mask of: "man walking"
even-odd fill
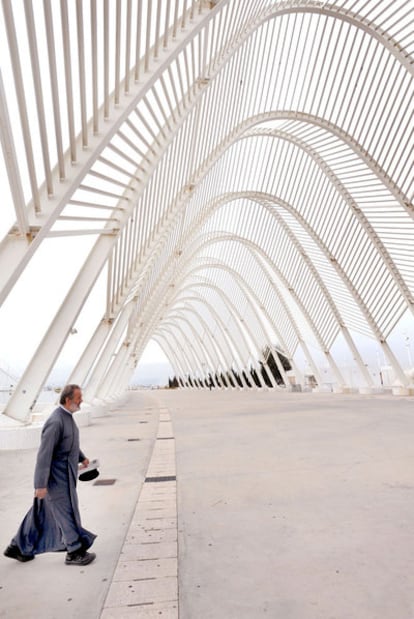
[[[5,556],[23,562],[33,560],[38,553],[67,550],[65,561],[66,565],[86,566],[93,561],[96,555],[87,551],[97,536],[82,527],[80,517],[76,487],[78,476],[79,464],[84,468],[88,466],[89,461],[80,449],[78,428],[72,415],[79,410],[82,400],[82,393],[79,386],[71,384],[64,387],[61,393],[60,405],[46,421],[43,427],[34,475],[35,495],[33,507],[28,511],[11,543],[4,552]]]

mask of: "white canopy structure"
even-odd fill
[[[69,380],[83,385],[85,399],[105,400],[123,394],[149,341],[154,340],[163,348],[181,386],[209,381],[218,387],[230,387],[229,372],[239,376],[243,387],[250,386],[244,374],[256,369],[260,386],[288,387],[291,381],[277,354],[281,386],[269,371],[267,351],[278,351],[289,361],[296,384],[305,380],[296,359],[299,351],[319,386],[327,369],[338,390],[349,382],[333,352],[340,342],[354,361],[362,387],[374,387],[361,344],[367,337],[374,341],[401,386],[410,384],[404,364],[389,344],[393,331],[404,316],[414,320],[414,123],[414,0],[285,0],[220,0],[216,2],[175,0],[43,0],[2,0],[0,110],[3,237],[0,246],[0,304],[11,303],[14,287],[28,282],[31,265],[41,264],[37,284],[56,288],[50,321],[30,325],[38,334],[37,343],[3,413],[29,423],[37,397],[84,311],[93,316],[87,340],[80,350]],[[31,303],[41,302],[41,294],[29,297],[16,322],[16,342],[19,347],[19,321],[30,320]]]

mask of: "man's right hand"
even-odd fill
[[[45,498],[45,497],[47,493],[47,488],[37,488],[39,489],[35,489],[35,497],[41,499]]]

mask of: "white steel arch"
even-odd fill
[[[189,299],[192,304],[200,302],[208,305],[210,311],[214,316],[214,327],[218,326],[222,329],[221,333],[225,342],[227,337],[230,337],[229,330],[222,322],[221,318],[215,310],[197,290],[207,288],[210,292],[213,288],[228,306],[230,302],[219,288],[207,282],[203,277],[203,281],[189,285],[189,288],[194,288],[192,297],[184,297],[184,299]],[[266,369],[267,360],[258,356],[259,361],[263,366],[266,373],[273,387],[277,387],[273,374]],[[285,372],[277,356],[275,358],[276,362],[285,384],[287,383]],[[231,357],[227,359],[227,363],[225,367],[230,368],[237,361]],[[213,334],[212,332],[211,337],[213,342],[219,344]],[[206,326],[206,331],[209,332],[211,328],[205,322]],[[237,345],[233,342],[233,349],[237,349]],[[243,364],[237,364],[239,368],[243,368]],[[239,352],[238,356],[240,360],[242,356]],[[219,371],[218,365],[214,371]],[[244,370],[249,370],[245,366]],[[182,302],[182,297],[179,298]]]
[[[413,332],[414,292],[414,191],[413,152],[414,63],[413,0],[335,0],[330,3],[302,0],[137,1],[44,2],[40,11],[33,1],[1,0],[0,37],[5,43],[0,65],[0,167],[4,181],[4,206],[0,222],[0,324],[18,289],[44,256],[49,256],[37,276],[45,291],[56,279],[56,264],[66,264],[68,251],[82,247],[78,265],[68,263],[68,287],[60,286],[46,317],[41,294],[33,296],[30,311],[45,314],[16,389],[3,411],[21,422],[29,423],[39,394],[102,281],[107,280],[69,377],[84,384],[87,397],[106,399],[122,394],[146,346],[153,337],[162,341],[173,366],[182,372],[185,362],[167,341],[173,323],[160,321],[162,301],[168,308],[164,321],[180,314],[180,299],[192,282],[190,273],[205,260],[205,273],[216,263],[223,266],[201,295],[212,306],[214,291],[225,283],[230,308],[243,304],[239,283],[244,278],[255,309],[245,311],[252,343],[260,321],[279,316],[281,339],[289,343],[304,314],[312,317],[317,339],[335,367],[333,348],[340,324],[364,375],[363,353],[349,333],[374,334],[390,360],[398,383],[409,386],[404,367],[390,343],[400,320],[409,316],[408,328]],[[285,309],[272,298],[278,294],[265,261],[297,291],[302,317],[282,294]],[[204,348],[195,337],[197,363],[202,363]],[[260,262],[251,259],[242,247],[254,247]],[[190,333],[197,323],[195,314],[187,311]],[[206,255],[206,238],[215,255]],[[313,374],[321,373],[314,360]],[[181,331],[177,343],[188,337]],[[305,335],[300,347],[308,349]],[[19,321],[9,329],[19,331]]]
[[[194,266],[192,270],[195,271],[208,267],[210,272],[216,268],[231,273],[241,290],[246,289],[252,297],[256,299],[256,305],[261,306],[259,300],[247,283],[243,281],[242,275],[232,268],[223,263],[218,263],[216,259],[204,255],[198,266]],[[220,242],[222,240],[226,241],[230,244],[231,241],[238,241],[237,237],[224,237],[219,236],[209,241],[204,240],[201,246],[208,246],[214,243]],[[338,369],[336,368],[333,360],[330,356],[326,346],[322,342],[322,347],[334,371],[338,373],[339,382],[343,382]],[[265,262],[269,262],[269,258],[262,253],[259,247],[250,242],[250,243],[243,239],[242,242],[255,251],[260,254]],[[286,282],[279,269],[276,269],[275,276],[284,284],[285,288],[291,292],[289,282]],[[305,349],[309,364],[313,369],[315,375],[319,377],[319,373],[307,349]],[[296,330],[295,322],[292,317],[291,313],[287,310],[286,305],[282,303],[284,311],[287,312],[290,321]],[[286,347],[283,352],[289,357],[294,353]],[[301,337],[299,332],[297,332],[297,339],[304,345],[303,339]],[[195,258],[189,257],[186,262],[191,265]],[[209,288],[218,288],[218,285],[210,283]],[[319,334],[317,330],[314,326],[314,331],[317,338]],[[241,337],[243,342],[243,333],[244,329],[240,329]],[[184,270],[183,279],[187,277],[188,273]],[[307,318],[312,324],[312,319],[308,314]],[[256,351],[260,349],[260,346],[256,344]],[[237,315],[235,307],[232,314]],[[269,268],[274,271],[272,264]],[[278,294],[275,289],[273,294]],[[269,285],[274,284],[270,280]],[[255,337],[251,337],[253,342]],[[277,328],[274,326],[276,333]],[[285,373],[281,370],[282,375]],[[263,268],[259,265],[259,269]],[[266,343],[265,339],[262,343]]]

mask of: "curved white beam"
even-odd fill
[[[227,180],[243,166],[243,138],[259,139],[261,132],[248,129],[262,123],[272,123],[281,138],[297,145],[328,176],[382,260],[374,267],[390,274],[377,289],[364,294],[363,288],[375,276],[372,268],[360,284],[360,272],[371,258],[369,251],[356,272],[346,268],[311,219],[323,217],[325,208],[315,209],[309,218],[295,219],[331,262],[379,340],[403,385],[405,377],[386,340],[406,306],[414,313],[414,275],[403,249],[388,251],[387,247],[400,245],[404,234],[412,234],[414,182],[410,162],[412,143],[413,51],[408,38],[406,7],[401,3],[390,9],[384,0],[356,5],[353,0],[321,4],[312,0],[244,3],[228,0],[206,6],[195,2],[178,23],[178,7],[187,7],[176,0],[174,22],[166,15],[164,32],[150,29],[142,48],[137,44],[134,67],[127,39],[128,24],[113,56],[109,58],[111,23],[105,2],[105,56],[101,73],[97,71],[97,18],[91,10],[90,30],[82,3],[76,3],[77,28],[71,28],[65,3],[44,2],[48,54],[38,54],[39,31],[31,0],[24,3],[27,40],[16,35],[15,5],[7,0],[2,3],[23,140],[32,201],[27,209],[22,202],[21,181],[5,94],[0,92],[0,134],[18,222],[0,244],[0,305],[44,238],[65,235],[96,234],[99,239],[30,363],[8,405],[8,414],[27,422],[39,392],[101,270],[108,264],[108,300],[104,320],[118,323],[133,306],[126,339],[137,343],[137,350],[152,336],[146,324],[138,338],[141,317],[151,325],[149,298],[168,288],[168,277],[160,274],[169,259],[181,268],[180,252],[193,233],[191,219],[202,221],[206,205],[213,204],[215,195],[244,187],[224,187]],[[376,226],[352,196],[352,179],[343,182],[324,156],[327,136],[332,136],[369,170],[367,183],[376,178],[390,195],[390,204],[399,221],[387,231],[390,215]],[[103,393],[123,386],[135,361],[127,347],[120,349],[108,373],[103,358],[116,348],[113,324],[102,322],[73,373],[95,381],[87,362],[93,361],[93,350],[102,355]],[[59,100],[59,83],[56,76],[55,10],[62,13],[63,71],[68,102]],[[56,137],[50,139],[41,88],[49,70]],[[290,31],[298,23],[304,32],[290,48],[278,44],[284,39],[271,34]],[[71,145],[64,156],[59,117],[67,111]],[[344,63],[352,36],[359,37],[362,45],[345,72]],[[272,195],[264,184],[253,188],[253,194],[271,195],[262,212],[282,200],[283,195]],[[295,234],[277,205],[277,219],[295,245]],[[317,252],[304,256],[316,282],[318,275]],[[33,128],[27,121],[29,84],[33,84]],[[70,56],[76,36],[78,69],[72,75]],[[222,174],[217,163],[226,151],[231,165]],[[109,95],[110,61],[115,61],[114,91]],[[92,49],[91,82],[87,84],[88,69],[85,49]],[[320,288],[328,300],[329,280],[320,273]],[[125,43],[125,75],[120,74],[120,51]],[[311,167],[303,175],[304,186],[311,188]],[[72,118],[79,113],[79,135],[77,139]],[[55,152],[59,163],[51,170],[50,152]],[[88,213],[72,216],[68,205]],[[309,128],[322,129],[312,142]],[[34,161],[33,151],[42,153],[41,165]],[[72,89],[75,73],[79,82],[79,94]],[[336,39],[334,27],[339,23],[343,37]],[[387,288],[396,285],[400,294],[387,294]],[[306,40],[315,42],[306,58]],[[31,59],[20,58],[26,44]],[[99,209],[98,217],[88,217],[89,209]],[[334,296],[332,311],[340,322]],[[209,235],[219,237],[221,231],[209,229]],[[94,110],[89,125],[85,110]],[[389,310],[378,313],[382,301]],[[102,89],[97,77],[106,76]],[[44,185],[36,179],[44,174]],[[68,221],[77,222],[70,231]]]

